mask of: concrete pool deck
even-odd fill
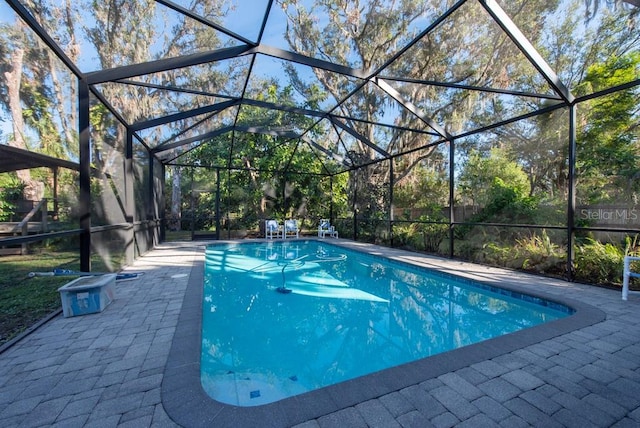
[[[134,427],[211,426],[296,426],[300,428],[335,427],[516,427],[521,426],[640,427],[640,295],[631,295],[625,303],[618,291],[550,279],[340,240],[331,240],[377,253],[481,278],[485,282],[508,287],[521,287],[530,292],[576,303],[577,316],[521,332],[422,360],[415,365],[323,389],[319,394],[309,393],[265,406],[242,408],[221,405],[206,397],[199,384],[192,346],[199,346],[199,331],[192,328],[200,319],[201,301],[192,286],[201,282],[204,242],[164,243],[137,260],[126,272],[145,272],[139,279],[116,284],[116,300],[101,313],[69,318],[57,316],[0,354],[0,422],[3,427],[74,426],[130,426]]]

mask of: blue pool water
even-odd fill
[[[571,309],[559,304],[456,277],[315,241],[277,241],[265,243],[220,244],[208,246],[206,250],[201,365],[201,382],[208,395],[220,402],[241,406],[251,406],[264,404],[526,328],[571,315]]]

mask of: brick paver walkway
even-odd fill
[[[541,279],[534,285],[551,294],[571,293],[571,298],[595,305],[607,314],[603,322],[498,356],[298,425],[297,428],[340,427],[557,427],[640,427],[640,296],[634,295],[625,303],[617,291]],[[100,314],[68,318],[58,316],[0,355],[0,423],[1,427],[78,426],[113,427],[117,426],[150,427],[176,426],[164,410],[161,394],[162,379],[193,261],[199,254],[202,243],[164,243],[135,262],[127,271],[145,273],[138,280],[117,282],[115,301]]]

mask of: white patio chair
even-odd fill
[[[622,296],[622,300],[627,300],[630,293],[639,293],[637,292],[631,292],[629,289],[629,282],[631,277],[640,278],[640,272],[636,272],[632,271],[631,266],[632,261],[640,261],[640,257],[630,256],[625,256],[623,260],[623,279]]]
[[[331,225],[329,220],[327,219],[321,219],[318,228],[318,237],[322,237],[323,238],[327,236],[325,235],[328,235],[332,237],[338,238],[338,233],[334,226]]]
[[[283,234],[283,239],[285,239],[289,236],[297,238],[299,237],[299,229],[297,220],[293,220],[291,219],[289,220],[285,220]]]
[[[283,234],[282,226],[278,222],[277,220],[269,219],[265,221],[265,238],[267,239],[280,238]]]

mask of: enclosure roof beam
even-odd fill
[[[275,0],[269,0],[264,14],[263,17],[262,23],[259,31],[257,40],[258,44],[260,44],[264,35],[265,30],[269,17],[270,17],[274,1]]]
[[[173,166],[190,168],[192,167],[201,168],[216,169],[220,169],[232,171],[251,171],[261,173],[281,173],[284,171],[280,169],[251,168],[243,167],[230,167],[219,165],[210,164],[206,165],[196,165],[190,164],[174,163],[170,161],[169,165]],[[328,174],[315,173],[304,171],[288,171],[293,174],[310,176],[325,177],[335,175],[330,173]],[[26,239],[24,238],[17,238],[20,239]]]
[[[322,118],[324,119],[333,117],[360,122],[372,125],[382,126],[399,130],[404,130],[432,135],[441,136],[440,134],[433,131],[426,131],[419,129],[415,129],[404,126],[391,125],[364,119],[358,119],[337,114],[325,113],[327,112],[288,106],[284,106],[261,100],[246,99],[242,101],[243,105],[249,105],[267,109],[284,111],[309,116]]]
[[[183,129],[179,132],[167,138],[155,147],[159,147],[164,145],[180,137],[188,134],[192,130],[196,128],[205,122],[209,120],[217,114],[215,111],[213,114],[207,115],[203,118],[197,121],[186,128]],[[133,133],[137,136],[139,134]]]
[[[333,123],[344,130],[355,138],[363,143],[381,155],[386,158],[390,156],[390,154],[353,129],[335,118],[331,117],[330,119],[332,123]]]
[[[156,147],[151,150],[152,153],[159,153],[177,148],[185,145],[204,140],[210,139],[229,132],[233,130],[233,126],[227,126],[213,131],[188,138],[171,143],[164,144],[161,146]]]
[[[442,135],[432,130],[429,126],[429,130],[407,127],[409,126],[402,126],[389,124],[378,122],[373,121],[365,119],[351,117],[337,114],[332,114],[327,117],[332,117],[338,119],[342,119],[347,121],[356,122],[388,128],[395,130],[412,132],[434,136],[440,137]]]
[[[131,125],[132,131],[137,131],[162,125],[207,113],[222,111],[227,108],[240,104],[240,100],[235,99],[190,110],[145,121],[138,122]]]
[[[124,118],[111,104],[103,95],[100,91],[95,88],[89,87],[91,92],[109,111],[117,120],[125,126],[129,126],[128,122]]]
[[[409,111],[425,123],[440,135],[445,138],[450,139],[451,135],[440,125],[430,118],[419,108],[414,104],[406,99],[394,88],[381,78],[376,77],[373,80],[382,90],[394,99]]]
[[[331,121],[331,125],[337,137],[337,142],[343,149],[346,156],[349,160],[351,164],[351,165],[355,165],[356,163],[354,159],[351,155],[349,150],[346,145],[336,124],[337,121]]]
[[[248,71],[245,78],[241,93],[241,99],[245,99],[253,71],[255,66],[256,60],[256,54],[250,55],[250,59]],[[231,140],[228,151],[227,164],[229,167],[232,165],[234,152],[235,148],[235,131],[232,131]],[[240,113],[241,109],[237,108],[233,120],[233,124],[234,128],[238,123],[239,118],[240,120]],[[266,24],[267,17],[264,17],[263,26]]]
[[[251,50],[251,46],[240,46],[236,47],[226,48],[172,58],[168,58],[139,64],[134,64],[110,69],[106,69],[86,74],[87,82],[92,85],[120,80],[160,72],[188,67],[233,58],[245,53]]]
[[[181,93],[196,95],[200,95],[204,96],[213,97],[225,99],[234,99],[237,97],[215,93],[208,92],[199,90],[195,90],[186,88],[182,88],[172,85],[168,85],[154,84],[145,82],[137,81],[126,79],[121,79],[113,82],[115,83],[153,89],[163,90]]]
[[[158,156],[161,159],[162,163],[166,165],[184,156],[193,150],[194,150],[205,143],[201,143],[194,146],[190,147],[184,151],[175,153],[175,152],[170,153],[166,152],[163,153]],[[193,162],[192,164],[189,166],[193,166]]]
[[[166,0],[155,0],[156,2],[161,4],[175,11],[188,17],[205,25],[213,28],[235,39],[240,41],[244,44],[251,45],[256,45],[257,43],[246,38],[231,31],[224,27],[217,24],[198,15],[193,13],[192,11],[177,4],[172,1]]]
[[[527,113],[497,122],[491,124],[483,127],[459,134],[454,137],[457,139],[464,138],[504,126],[513,123],[530,118],[538,116],[542,114],[549,113],[558,109],[565,107],[564,104],[555,104]]]
[[[563,99],[559,96],[554,94],[546,94],[511,90],[496,88],[462,84],[437,81],[408,78],[392,76],[378,76],[382,79],[389,81],[393,81],[431,86],[473,91],[481,92],[494,93],[506,95],[525,97],[542,99],[561,100]]]
[[[15,0],[7,0],[7,2],[14,10],[18,16],[24,20],[27,24],[37,35],[55,54],[76,77],[82,77],[83,73],[67,55],[59,45],[40,24],[33,16],[23,5],[21,1]]]
[[[207,140],[232,131],[236,131],[274,136],[295,139],[299,138],[300,135],[292,131],[285,130],[271,129],[265,127],[245,126],[227,126],[217,130],[178,141],[159,146],[151,150],[154,153],[159,153],[199,141]]]
[[[541,74],[550,85],[563,99],[566,103],[573,103],[575,99],[573,95],[539,53],[511,19],[498,4],[495,0],[478,0],[485,9],[508,36],[513,41],[532,64]]]
[[[133,132],[130,127],[130,126],[124,118],[111,104],[103,95],[103,94],[94,87],[89,86],[90,91],[107,109],[123,126],[127,128],[128,132]],[[150,150],[149,146],[143,139],[136,135],[136,137],[147,150]]]
[[[314,110],[295,107],[291,106],[279,105],[271,102],[251,99],[243,99],[242,104],[248,105],[267,109],[276,110],[294,113],[303,115],[307,116],[318,117],[323,117],[328,114],[325,112]]]
[[[635,80],[618,85],[596,92],[579,97],[576,98],[576,103],[580,103],[592,99],[597,98],[611,94],[616,92],[625,90],[633,88],[640,85],[640,79],[635,79]]]
[[[315,149],[323,153],[327,156],[333,159],[347,167],[353,166],[342,156],[334,152],[323,147],[317,143],[310,139],[306,137],[302,137],[301,140],[313,147]]]
[[[552,112],[563,107],[563,104],[557,104],[545,107],[538,110],[514,117],[486,126],[453,136],[453,138],[457,140],[465,138],[508,125],[516,122]],[[409,154],[441,144],[445,143],[449,140],[443,138],[438,141],[431,142],[427,144],[397,153],[390,157],[395,158]],[[375,160],[364,165],[368,165],[379,162],[380,160]]]
[[[237,131],[258,134],[268,135],[287,138],[296,139],[300,137],[300,134],[294,132],[289,130],[277,129],[271,129],[267,127],[257,126],[236,126],[234,129]]]
[[[0,173],[4,173],[24,169],[28,169],[40,167],[56,168],[60,167],[78,171],[80,167],[78,163],[56,158],[27,150],[7,145],[0,144]]]
[[[323,169],[327,174],[332,174],[329,170],[326,165],[325,160],[320,154],[325,152],[321,146],[319,146],[314,142],[301,136],[299,143],[303,142],[311,147],[311,152],[319,161]],[[328,153],[326,156],[330,156]]]
[[[365,80],[369,75],[361,69],[359,69],[343,66],[338,64],[307,56],[268,45],[261,44],[254,49],[252,49],[250,53],[259,53],[280,59],[297,63],[303,65],[357,78]]]
[[[368,77],[371,78],[378,75],[386,68],[411,48],[429,33],[443,22],[464,4],[469,0],[459,0],[433,22],[410,42],[397,52],[390,58],[386,61],[374,72]]]

